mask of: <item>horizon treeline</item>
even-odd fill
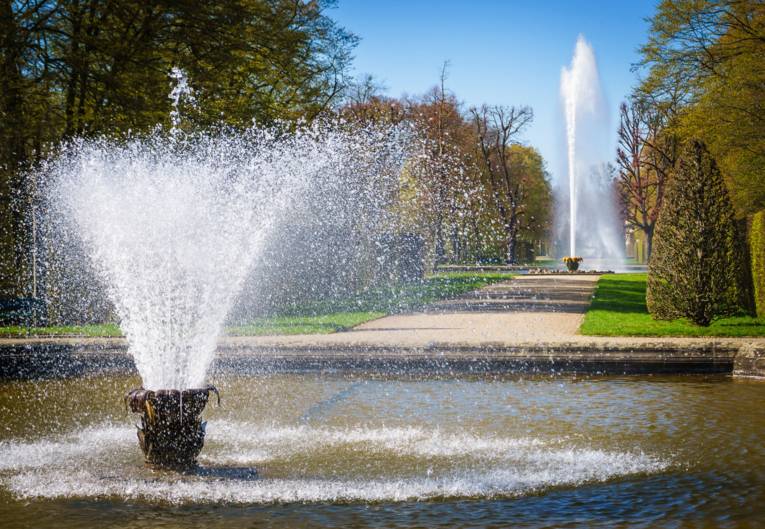
[[[443,64],[438,84],[421,96],[387,97],[369,74],[350,85],[338,114],[349,121],[390,123],[411,122],[425,141],[427,163],[409,173],[404,192],[409,191],[408,206],[402,214],[411,217],[403,223],[423,231],[431,251],[433,264],[486,262],[513,264],[529,261],[547,252],[552,230],[553,199],[550,178],[545,162],[537,149],[520,143],[520,135],[533,118],[532,108],[485,105],[467,108],[446,87],[448,62]]]
[[[544,161],[537,150],[519,143],[519,135],[532,118],[531,108],[486,106],[466,110],[445,87],[445,69],[439,85],[420,97],[394,99],[382,96],[368,77],[356,80],[349,77],[357,37],[336,23],[330,15],[334,0],[226,0],[221,2],[109,0],[0,0],[0,206],[3,212],[0,241],[0,297],[29,296],[30,258],[36,243],[30,213],[40,200],[27,173],[62,143],[73,138],[147,133],[170,122],[170,72],[174,67],[186,71],[197,105],[188,117],[196,127],[268,125],[276,121],[309,122],[321,116],[340,116],[350,121],[411,122],[427,141],[429,161],[428,169],[404,171],[400,213],[405,224],[424,238],[432,263],[489,261],[515,263],[545,251],[551,226],[552,196]]]

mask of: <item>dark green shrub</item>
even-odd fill
[[[647,298],[648,310],[655,319],[673,319],[685,317],[698,325],[707,326],[716,317],[734,314],[740,311],[740,292],[737,284],[741,276],[742,256],[737,251],[737,235],[733,209],[719,169],[702,142],[692,141],[685,145],[669,183],[656,227],[649,267]]]
[[[765,317],[765,210],[757,213],[753,216],[750,233],[749,242],[751,261],[751,271],[754,287],[754,293],[757,315],[761,317]]]

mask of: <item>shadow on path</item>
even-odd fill
[[[546,276],[535,278],[526,277],[492,285],[466,294],[454,299],[439,301],[425,307],[422,311],[428,313],[451,312],[542,312],[565,313],[584,313],[589,308],[596,281],[579,281],[571,278]]]

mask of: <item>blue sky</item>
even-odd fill
[[[630,91],[637,78],[630,66],[638,60],[638,48],[645,41],[648,24],[644,19],[652,15],[655,9],[656,0],[556,0],[552,1],[488,0],[339,0],[338,6],[329,13],[337,22],[362,38],[355,52],[354,68],[358,74],[371,73],[386,86],[388,95],[421,94],[436,84],[443,61],[450,60],[448,86],[467,106],[480,104],[531,105],[535,113],[534,123],[525,133],[524,141],[540,149],[554,175],[565,169],[559,95],[560,68],[570,63],[577,37],[581,32],[592,45],[596,54],[604,92],[608,100],[614,143],[604,151],[614,152],[619,104]]]

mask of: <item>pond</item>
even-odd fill
[[[125,411],[122,396],[141,383],[136,377],[116,374],[31,382],[0,382],[0,524],[4,527],[261,527],[537,527],[677,527],[682,524],[703,527],[751,527],[765,520],[765,383],[714,377],[437,376],[324,373],[262,374],[213,376],[223,398],[222,407],[207,406],[207,439],[196,471],[184,474],[145,469],[135,433],[136,418]]]

